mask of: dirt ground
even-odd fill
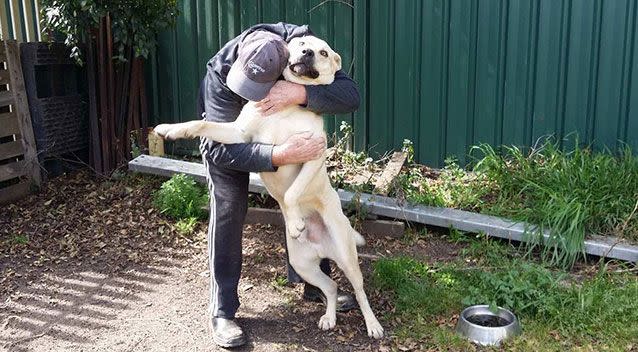
[[[150,195],[161,183],[161,179],[131,176],[118,181],[98,179],[85,172],[78,172],[51,180],[40,193],[0,209],[0,350],[15,351],[210,351],[223,350],[214,345],[207,330],[208,272],[206,254],[205,227],[202,223],[193,235],[184,236],[177,233],[171,222],[153,209]],[[284,285],[276,278],[285,276],[283,233],[281,229],[265,225],[247,226],[244,233],[244,269],[239,288],[241,304],[237,319],[249,335],[249,344],[238,350],[255,351],[382,351],[396,348],[392,335],[393,323],[383,317],[393,309],[387,296],[370,288],[371,264],[375,258],[404,253],[432,260],[442,260],[456,256],[460,248],[435,237],[427,240],[407,241],[388,238],[367,238],[369,244],[359,250],[365,255],[360,259],[372,307],[387,331],[387,337],[379,341],[368,339],[361,312],[338,313],[337,328],[326,332],[318,329],[317,322],[324,312],[322,306],[301,300],[302,285]],[[335,272],[341,288],[350,289],[349,284]]]

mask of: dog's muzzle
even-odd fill
[[[308,77],[312,79],[315,79],[319,77],[319,73],[314,67],[314,55],[309,55],[305,52],[304,55],[297,60],[297,62],[290,64],[289,68],[295,75]]]

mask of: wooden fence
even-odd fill
[[[41,178],[36,149],[27,100],[20,60],[18,45],[16,41],[0,41],[0,190],[0,204],[10,202],[28,193],[32,187],[40,185]]]

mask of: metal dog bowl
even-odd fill
[[[464,309],[460,315],[456,328],[456,332],[473,342],[482,345],[499,345],[502,341],[520,334],[521,328],[517,318],[511,311],[498,307],[496,314],[490,310],[488,305],[475,305]]]

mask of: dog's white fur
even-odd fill
[[[320,288],[328,298],[326,312],[319,322],[319,327],[323,330],[333,328],[336,323],[337,284],[319,269],[319,261],[323,258],[333,259],[342,270],[352,285],[367,326],[369,337],[379,338],[383,337],[383,329],[370,307],[363,285],[363,278],[359,266],[356,246],[364,243],[362,236],[352,228],[347,217],[343,214],[337,192],[332,188],[325,168],[325,153],[321,158],[298,165],[280,166],[276,172],[259,173],[270,194],[279,204],[285,217],[288,252],[291,265],[305,281]],[[315,136],[325,136],[322,117],[299,106],[291,106],[268,117],[260,116],[254,102],[248,102],[235,122],[229,123],[219,123],[203,121],[192,121],[184,123],[159,125],[154,129],[158,134],[169,139],[204,137],[225,144],[251,142],[271,144],[283,144],[292,134],[310,131]],[[288,81],[306,85],[331,84],[334,79],[334,75],[341,67],[341,58],[323,40],[311,36],[292,39],[288,45],[290,62],[283,74]],[[295,64],[301,61],[304,50],[314,50],[314,66],[318,77],[311,78],[298,73]]]

